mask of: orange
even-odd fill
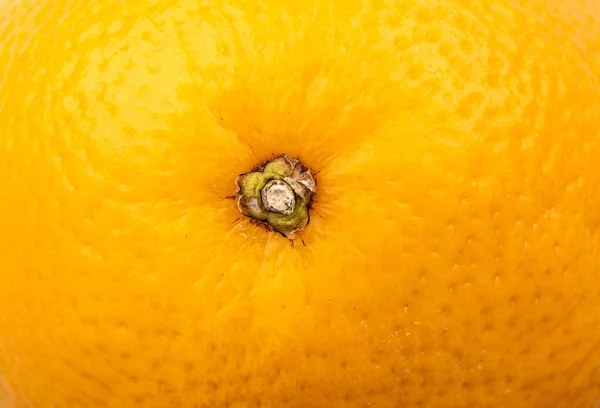
[[[195,0],[147,1],[0,0],[0,388],[1,408],[98,408],[543,407],[594,408],[600,399],[600,2],[579,0],[332,0]],[[234,201],[236,177],[280,155],[299,159],[316,178],[316,192],[310,206],[310,222],[292,241],[241,214]]]

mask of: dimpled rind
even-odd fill
[[[595,408],[600,397],[600,2],[579,0],[331,0],[224,0],[214,1],[0,0],[0,408],[300,408],[345,407]],[[231,196],[237,176],[281,154],[299,158],[315,175],[318,185],[309,224],[295,245],[241,216]]]

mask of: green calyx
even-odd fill
[[[297,232],[305,228],[309,220],[309,212],[308,208],[312,197],[316,191],[316,183],[309,170],[306,170],[298,160],[282,156],[272,161],[257,171],[241,175],[237,178],[236,183],[238,188],[237,195],[237,202],[240,212],[244,215],[269,224],[276,230],[289,239],[294,239]]]

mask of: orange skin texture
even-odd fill
[[[600,396],[600,2],[580,0],[394,0],[302,0],[146,1],[2,0],[0,4],[0,408],[111,408],[528,407],[596,408]],[[316,174],[317,188],[309,225],[293,243],[241,216],[232,199],[236,176],[280,154],[298,158]]]

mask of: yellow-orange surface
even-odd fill
[[[148,1],[0,0],[0,408],[116,408],[543,407],[594,408],[600,398],[600,2],[589,0],[346,0]],[[318,188],[309,225],[293,244],[241,217],[231,197],[236,176],[281,153],[298,158],[316,173]]]

